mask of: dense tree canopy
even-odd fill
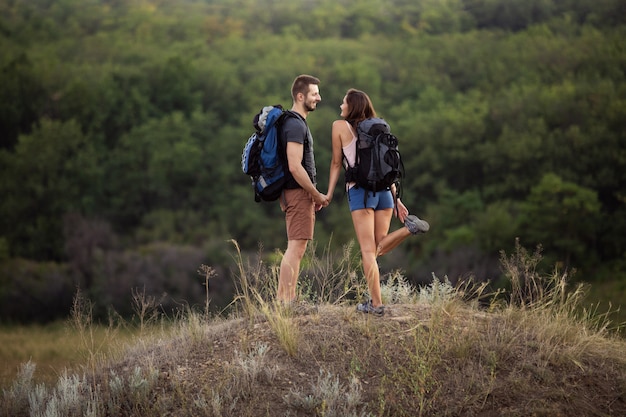
[[[626,2],[619,0],[318,0],[283,2],[269,0],[11,0],[0,3],[0,302],[20,303],[15,287],[25,273],[32,282],[61,282],[49,294],[83,285],[104,303],[115,303],[114,283],[149,287],[193,303],[201,300],[203,289],[196,273],[199,262],[214,265],[225,275],[232,262],[228,240],[235,239],[246,252],[285,247],[284,223],[277,204],[255,204],[248,179],[240,170],[241,151],[252,130],[252,117],[264,104],[290,105],[289,87],[296,74],[310,73],[320,77],[323,101],[308,121],[314,135],[320,190],[325,191],[330,157],[330,127],[346,90],[353,86],[369,93],[379,114],[387,119],[400,140],[408,178],[403,181],[404,204],[431,223],[431,233],[396,250],[408,254],[399,263],[390,260],[386,266],[403,268],[414,283],[427,281],[433,272],[452,278],[473,273],[484,279],[497,279],[497,254],[514,246],[516,236],[527,246],[542,244],[550,261],[581,270],[585,281],[608,275],[612,279],[626,279]],[[345,200],[339,186],[332,205],[318,214],[316,240],[335,249],[355,238]],[[19,310],[7,305],[0,317],[20,318]]]

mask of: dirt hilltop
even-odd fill
[[[126,360],[113,366],[114,373],[127,374],[138,367],[158,369],[151,406],[143,410],[150,414],[159,410],[163,415],[282,416],[590,416],[626,416],[626,344],[619,338],[587,333],[582,329],[560,323],[558,317],[551,321],[543,319],[535,312],[514,311],[490,313],[456,303],[436,305],[417,303],[391,305],[383,318],[357,313],[353,306],[322,305],[309,314],[295,315],[282,312],[259,314],[253,318],[223,319],[189,326],[190,331],[173,339],[138,345],[127,355]]]

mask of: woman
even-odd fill
[[[356,186],[354,182],[346,184],[350,210],[355,230],[361,251],[363,268],[371,297],[369,301],[357,305],[357,311],[381,316],[384,315],[384,306],[382,302],[380,286],[380,273],[376,257],[387,253],[396,247],[409,236],[419,233],[424,233],[430,229],[428,223],[409,213],[400,199],[395,200],[395,185],[385,191],[372,192]],[[358,123],[370,117],[376,117],[376,113],[368,94],[355,89],[349,89],[346,94],[340,107],[342,119],[332,122],[332,156],[327,197],[331,199],[345,158],[349,167],[353,167],[356,159],[356,131]],[[392,216],[395,208],[395,215],[404,223],[404,227],[388,234]]]

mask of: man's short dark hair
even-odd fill
[[[316,77],[309,75],[303,74],[296,77],[293,83],[291,91],[292,97],[294,101],[298,93],[302,93],[306,96],[309,90],[309,85],[313,84],[314,85],[320,85],[320,80]]]

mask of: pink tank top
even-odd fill
[[[356,160],[356,145],[357,137],[354,133],[352,126],[346,121],[351,132],[352,132],[353,136],[352,140],[347,146],[343,146],[342,149],[344,155],[347,161],[349,167],[354,167]],[[354,181],[346,184],[346,188],[347,190],[355,185]]]
[[[346,146],[342,147],[343,154],[345,156],[349,166],[352,167],[355,165],[356,159],[356,146],[357,136],[355,135],[351,125],[346,121],[350,130],[353,135],[352,141]]]

